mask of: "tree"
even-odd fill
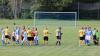
[[[10,1],[9,5],[10,4],[13,14],[14,19],[20,18],[21,9],[22,1],[23,0],[8,0]]]
[[[68,6],[69,3],[72,3],[73,0],[33,0],[36,1],[33,5],[31,10],[33,11],[37,10],[42,11],[62,11],[64,9],[62,8]]]

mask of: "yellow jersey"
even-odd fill
[[[56,29],[56,36],[59,36],[58,31],[59,33],[59,29]]]
[[[31,30],[27,30],[27,35],[28,37],[32,37],[32,31]]]
[[[43,32],[44,36],[48,36],[49,34],[48,30],[43,30]]]
[[[5,35],[9,35],[9,29],[5,29]]]
[[[82,37],[85,35],[85,31],[81,29],[80,31],[79,29],[79,36]]]

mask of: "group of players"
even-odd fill
[[[93,40],[93,44],[97,46],[99,45],[99,34],[98,29],[94,28],[93,30],[91,27],[82,27],[79,31],[79,37],[80,41],[79,42],[79,46],[86,45],[90,46]],[[91,42],[91,40],[92,40],[92,41]]]
[[[39,45],[39,38],[38,33],[39,33],[36,27],[31,28],[33,29],[27,28],[24,26],[21,28],[17,26],[16,25],[16,29],[14,29],[11,33],[10,31],[8,25],[6,28],[2,28],[1,31],[2,39],[1,37],[2,42],[2,46],[6,46],[8,44],[12,44],[13,45],[17,44],[22,46],[26,46]],[[43,31],[43,37],[44,43],[43,41],[44,45],[47,45],[48,43],[49,38],[49,34],[52,34],[50,33],[49,32],[49,31],[47,27],[48,26],[46,26]],[[57,40],[56,45],[61,45],[61,38],[62,34],[61,27],[58,27],[56,30],[56,34]]]

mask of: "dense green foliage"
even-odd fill
[[[0,18],[16,18],[14,19],[19,18],[32,18],[32,13],[33,15],[34,11],[68,11],[68,10],[71,5],[72,4],[79,1],[82,2],[89,2],[89,3],[93,2],[97,2],[100,0],[0,0]]]

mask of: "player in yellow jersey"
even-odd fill
[[[48,42],[49,37],[48,39],[49,33],[47,26],[43,31],[44,41],[44,45],[49,43]]]
[[[9,33],[10,35],[8,25],[4,31],[5,31],[5,42],[6,44],[9,43],[10,39]]]
[[[85,31],[83,27],[79,30],[79,40],[80,38],[79,42],[79,46],[83,45],[84,44],[85,36]]]
[[[28,37],[27,38],[29,42],[29,43],[31,46],[33,42],[33,38],[31,32],[32,34],[32,31],[29,27],[27,31],[27,35]]]

